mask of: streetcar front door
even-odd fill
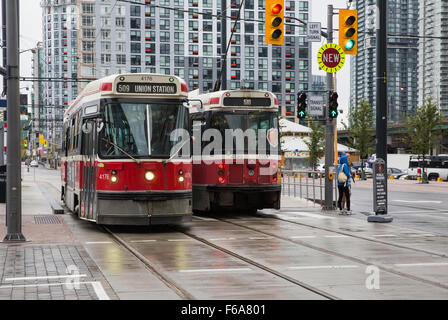
[[[82,181],[83,187],[83,191],[81,196],[80,215],[81,218],[91,220],[96,220],[96,181],[97,167],[95,162],[97,150],[96,146],[97,142],[96,125],[95,121],[89,120],[84,120],[82,129],[83,131],[83,177]]]

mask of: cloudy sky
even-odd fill
[[[35,47],[38,41],[42,40],[42,24],[40,0],[20,0],[20,49],[25,50]],[[343,118],[347,115],[348,109],[350,89],[349,85],[350,81],[350,56],[346,56],[347,58],[344,66],[337,74],[339,101],[340,108],[344,110],[343,116],[338,118],[338,125]],[[327,6],[332,3],[335,8],[346,8],[347,4],[347,0],[310,0],[312,14],[310,20],[312,22],[321,22],[322,26],[326,28],[327,22]],[[29,51],[21,54],[21,76],[31,76],[31,61],[32,53]],[[315,74],[325,75],[325,72],[319,70],[317,62],[317,52],[321,46],[327,41],[322,37],[322,42],[313,42],[312,61],[312,73]],[[333,24],[335,29],[338,25],[338,16],[335,14]],[[21,87],[31,86],[31,83],[21,83]],[[334,34],[334,42],[337,43],[337,31]],[[26,89],[21,89],[22,93],[27,93]]]

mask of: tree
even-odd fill
[[[360,103],[359,107],[351,107],[350,110],[348,120],[348,127],[344,122],[343,124],[345,128],[349,134],[349,140],[348,142],[349,146],[359,151],[361,158],[364,159],[368,157],[375,149],[375,142],[374,135],[375,137],[374,126],[373,111],[368,101],[365,100]]]
[[[442,133],[441,128],[442,120],[437,103],[432,102],[430,97],[425,104],[415,109],[415,115],[409,115],[406,119],[407,135],[402,140],[410,146],[412,153],[422,156],[422,164],[423,176],[422,183],[428,183],[425,171],[425,163],[424,158],[426,154],[430,153],[433,148],[434,148],[435,142],[440,140]]]
[[[358,107],[352,106],[350,109],[347,126],[344,122],[343,124],[349,135],[348,145],[358,151],[362,160],[367,158],[375,149],[375,140],[373,112],[372,108],[368,101],[364,99]],[[361,167],[363,180],[365,179],[364,168],[364,164],[363,162]]]
[[[308,139],[304,139],[304,142],[307,146],[310,154],[309,158],[309,162],[312,167],[313,171],[318,163],[319,159],[323,157],[325,153],[325,132],[324,127],[319,125],[316,121],[309,121],[309,126],[312,131],[309,136]]]

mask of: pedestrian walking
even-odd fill
[[[340,214],[351,214],[350,205],[350,187],[349,189],[351,179],[351,175],[349,165],[348,156],[344,155],[340,159],[340,164],[338,168],[337,180],[338,184],[338,191],[339,195],[338,202],[338,207],[340,211]],[[342,200],[345,195],[347,210],[342,208]]]

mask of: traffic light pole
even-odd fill
[[[18,14],[19,1],[7,1],[6,7],[7,27],[7,61],[8,65],[7,92],[7,105],[8,127],[7,144],[8,148],[7,165],[7,193],[6,198],[7,204],[6,209],[7,233],[3,241],[6,242],[21,242],[26,240],[22,233],[21,200],[21,165],[20,152],[21,148],[20,139],[20,116],[19,93],[19,24]]]
[[[326,173],[325,178],[325,201],[323,210],[329,211],[330,210],[334,210],[335,208],[333,204],[333,180],[330,180],[330,176],[329,173],[331,172],[330,168],[333,168],[334,163],[334,123],[333,119],[330,119],[329,114],[330,97],[327,93],[327,98],[326,123],[326,131],[325,164]],[[327,22],[327,43],[333,43],[333,5],[328,5]],[[327,73],[326,85],[326,89],[328,93],[333,90],[333,77],[332,73]],[[336,178],[335,174],[333,178],[334,179]]]
[[[368,217],[368,222],[391,222],[393,217],[387,214],[387,141],[387,58],[387,0],[377,0],[378,11],[379,13],[376,35],[377,40],[376,49],[377,56],[376,89],[376,153],[377,161],[384,161],[384,166],[383,170],[384,176],[384,180],[385,210],[380,211],[376,211],[374,217],[373,215]],[[374,170],[374,176],[376,173]],[[375,176],[373,178],[375,181]]]

